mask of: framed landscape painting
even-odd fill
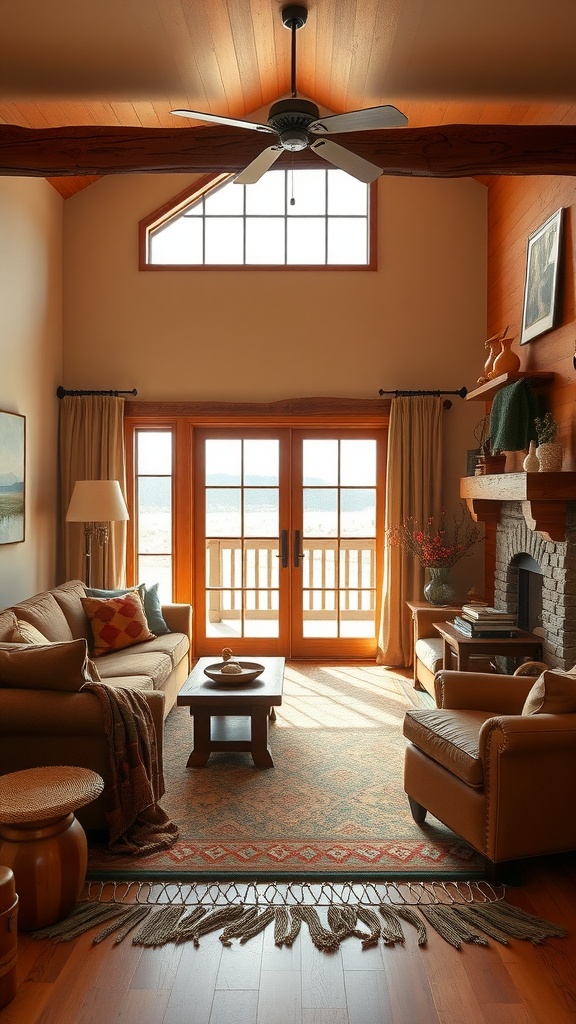
[[[25,416],[0,410],[0,544],[16,543],[24,541],[25,531]]]
[[[559,209],[536,231],[529,237],[528,241],[523,309],[521,345],[551,329],[556,324],[559,293],[563,209]]]

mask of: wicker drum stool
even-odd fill
[[[51,924],[66,916],[76,903],[84,883],[87,864],[87,842],[84,830],[72,812],[97,798],[104,788],[104,781],[95,772],[79,767],[57,766],[24,770],[0,776],[0,863],[12,868],[19,897],[19,930],[32,930]]]

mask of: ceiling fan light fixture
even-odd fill
[[[306,130],[290,129],[280,134],[280,140],[282,147],[290,152],[298,152],[308,147],[309,139],[308,134]]]

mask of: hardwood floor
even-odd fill
[[[125,942],[115,947],[110,938],[93,947],[90,933],[68,943],[53,944],[20,934],[18,961],[19,986],[16,997],[0,1013],[0,1024],[265,1024],[572,1024],[576,1018],[576,856],[568,855],[525,863],[520,886],[508,889],[509,901],[567,928],[567,939],[549,939],[540,948],[515,939],[506,947],[492,942],[487,949],[467,945],[457,952],[429,928],[428,947],[419,950],[412,929],[404,946],[362,949],[357,939],[346,940],[334,955],[317,952],[304,928],[292,949],[276,949],[271,928],[242,946],[223,947],[215,934],[205,937],[197,949],[190,943],[143,950]]]
[[[19,987],[15,999],[0,1011],[0,1024],[274,1024],[573,1024],[576,1019],[576,853],[525,862],[518,868],[518,884],[507,888],[508,901],[568,929],[565,939],[550,939],[539,947],[512,938],[506,947],[491,941],[488,948],[467,945],[457,952],[429,928],[427,948],[417,948],[414,930],[406,926],[406,946],[363,949],[355,938],[347,939],[334,954],[318,953],[304,927],[292,949],[276,949],[271,928],[242,946],[223,947],[216,934],[205,936],[197,949],[192,943],[148,949],[131,946],[128,939],[114,947],[111,937],[93,947],[89,933],[69,943],[53,944],[20,933],[18,960]]]

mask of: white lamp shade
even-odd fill
[[[129,519],[128,511],[118,480],[78,480],[75,484],[66,516],[66,522],[100,522],[125,521]]]

